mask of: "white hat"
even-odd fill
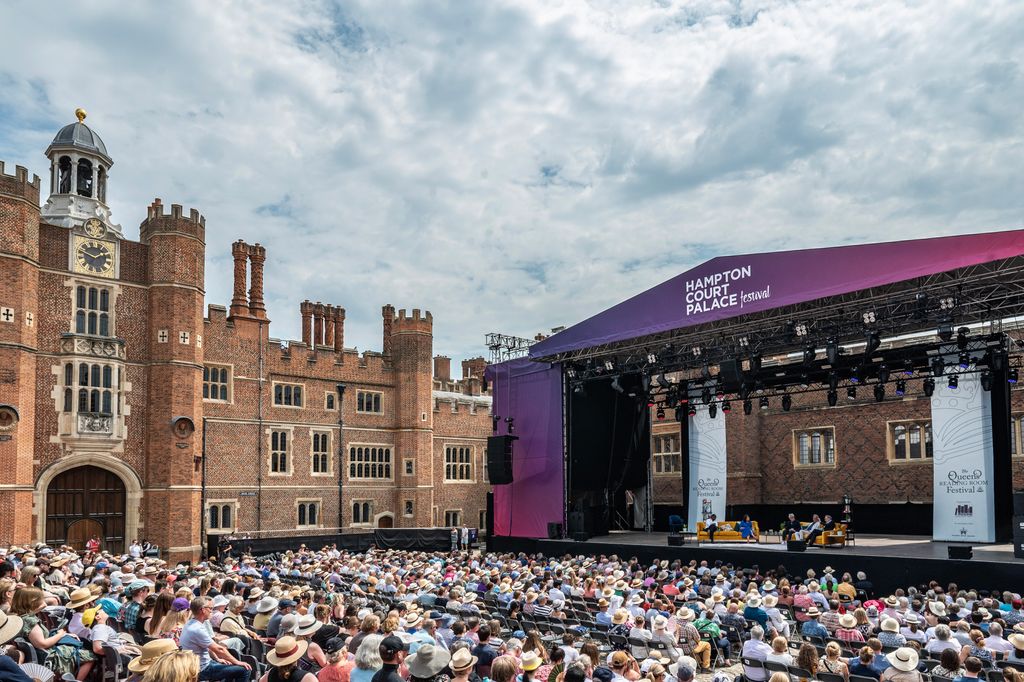
[[[916,670],[919,658],[917,653],[913,648],[907,647],[901,647],[896,650],[886,655],[886,659],[891,665],[899,670],[907,672]]]
[[[899,622],[892,618],[887,618],[882,620],[881,626],[881,630],[886,632],[899,633]]]

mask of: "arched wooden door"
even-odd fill
[[[394,522],[393,517],[389,515],[385,515],[378,519],[378,528],[394,528]]]
[[[63,472],[54,478],[47,489],[46,514],[46,542],[50,544],[68,544],[78,549],[83,549],[86,541],[94,534],[99,535],[103,549],[115,552],[123,552],[125,548],[125,527],[126,493],[123,481],[113,472],[94,466],[82,466]]]

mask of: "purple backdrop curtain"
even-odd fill
[[[563,521],[563,471],[561,373],[560,366],[534,362],[524,358],[489,366],[486,371],[493,388],[493,414],[500,416],[499,435],[507,433],[507,416],[514,419],[514,435],[519,437],[513,448],[513,484],[494,486],[494,531],[495,535],[538,538],[547,537],[547,523]]]

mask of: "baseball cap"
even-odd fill
[[[379,646],[379,650],[382,657],[392,658],[398,652],[406,650],[406,644],[398,637],[394,635],[389,635],[382,640]]]
[[[627,665],[630,659],[629,655],[622,651],[615,651],[611,658],[611,663],[613,667],[621,667]]]
[[[614,675],[610,668],[599,666],[593,670],[592,679],[596,682],[612,682]]]
[[[349,636],[348,634],[339,634],[341,635],[328,639],[322,648],[325,654],[333,654],[343,649]]]
[[[286,599],[279,600],[278,607],[280,608],[293,607],[298,603],[291,599]]]

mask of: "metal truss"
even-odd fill
[[[484,341],[490,352],[490,361],[493,365],[510,359],[527,356],[530,346],[537,342],[529,339],[496,333],[487,333]]]

